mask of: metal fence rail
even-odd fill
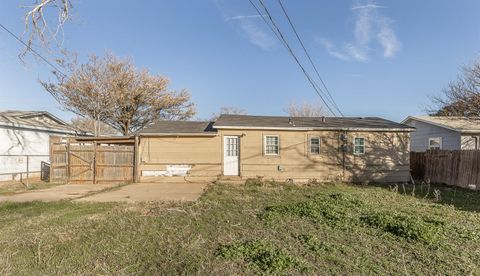
[[[33,154],[29,155],[15,154],[0,154],[0,181],[20,181],[27,184],[33,178],[39,178],[44,181],[48,181],[48,178],[44,171],[48,166],[50,159],[49,155],[43,155]]]

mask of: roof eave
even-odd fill
[[[462,134],[480,134],[480,130],[460,130],[459,132]]]
[[[411,132],[417,130],[414,128],[350,128],[328,127],[263,127],[241,126],[213,126],[213,128],[218,129],[229,129],[252,130],[277,130],[300,131],[304,131],[327,130],[350,131],[369,131],[373,132],[384,131],[407,132]]]
[[[138,136],[142,136],[159,137],[183,137],[181,136],[190,137],[213,137],[218,135],[218,133],[139,133]]]
[[[402,120],[402,124],[407,122],[409,120],[416,120],[425,123],[433,125],[439,127],[447,129],[453,131],[457,132],[462,133],[462,130],[458,129],[442,124],[430,121],[418,117],[412,116],[408,116],[403,122]]]
[[[27,130],[34,130],[48,132],[60,133],[71,134],[82,134],[82,132],[81,131],[69,130],[65,129],[51,128],[41,127],[29,125],[25,125],[13,123],[6,123],[0,122],[0,126],[3,126],[17,128]]]

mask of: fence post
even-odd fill
[[[136,183],[140,182],[140,173],[139,166],[140,162],[139,157],[139,136],[137,135],[135,135],[134,144],[134,158],[133,175],[134,177],[133,182]]]
[[[50,165],[49,170],[49,182],[51,182],[51,178],[54,174],[53,170],[54,162],[54,153],[53,155],[54,149],[54,143],[56,139],[56,137],[54,136],[50,136],[49,139],[49,161]]]
[[[93,184],[97,184],[97,141],[95,141],[94,144],[94,148],[93,165]]]
[[[67,168],[66,169],[67,179],[67,183],[70,183],[70,173],[71,175],[70,168],[70,142],[69,138],[67,138],[66,151],[67,156],[66,161],[67,165],[66,163]]]
[[[29,185],[29,155],[26,155],[26,182],[28,188]]]

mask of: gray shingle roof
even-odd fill
[[[180,134],[184,135],[188,134],[195,135],[216,135],[216,130],[212,128],[213,122],[203,121],[159,121],[155,123],[144,129],[139,132],[141,134],[170,134],[168,135],[176,134]]]
[[[376,117],[298,117],[276,116],[261,116],[239,115],[221,115],[214,125],[214,128],[263,128],[270,129],[274,128],[291,129],[319,129],[352,130],[356,129],[363,130],[395,130],[414,131],[413,127]]]
[[[74,127],[69,125],[60,119],[48,112],[44,111],[19,111],[9,110],[7,111],[0,111],[0,125],[12,127],[18,127],[38,129],[59,132],[71,133],[72,134],[79,132],[83,132]]]

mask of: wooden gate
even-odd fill
[[[74,138],[69,138],[51,137],[50,146],[51,152],[51,170],[50,175],[52,181],[62,181],[70,183],[110,183],[114,182],[119,183],[133,182],[134,178],[134,166],[135,150],[133,144],[121,144],[105,143],[94,141],[78,141]]]

